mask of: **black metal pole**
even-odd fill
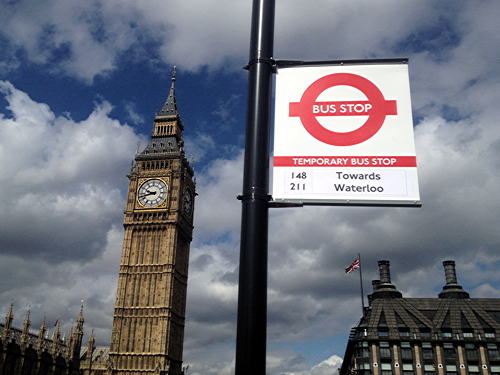
[[[359,266],[360,284],[360,288],[362,307],[362,316],[364,316],[364,312],[365,308],[364,299],[363,282],[362,275],[362,265],[360,253],[358,253]]]
[[[248,94],[243,187],[243,195],[239,197],[242,201],[242,210],[237,329],[235,375],[264,375],[266,371],[267,294],[268,229],[269,153],[269,126],[272,73],[273,73],[272,58],[273,52],[275,0],[254,0],[253,4],[250,49]]]

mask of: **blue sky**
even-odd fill
[[[185,128],[186,149],[193,162],[198,183],[194,236],[191,252],[184,359],[192,375],[231,374],[234,356],[240,204],[234,197],[241,193],[247,74],[241,67],[247,64],[251,2],[240,0],[187,1],[77,0],[11,0],[0,4],[0,197],[0,313],[13,301],[18,327],[30,304],[34,329],[46,315],[48,322],[60,319],[67,331],[78,312],[81,298],[85,300],[86,327],[95,329],[99,345],[109,342],[122,232],[121,227],[127,180],[126,175],[138,146],[145,145],[155,115],[167,97],[172,66],[177,65],[177,100]],[[276,6],[275,59],[317,60],[408,57],[422,208],[408,209],[317,207],[272,210],[270,219],[269,278],[268,375],[330,375],[339,364],[350,327],[356,323],[360,309],[357,274],[344,275],[343,268],[362,252],[366,293],[376,274],[378,259],[390,259],[394,284],[408,297],[436,296],[444,282],[441,260],[456,259],[459,280],[474,297],[499,297],[499,257],[500,119],[500,50],[497,1],[350,1],[318,0],[314,1],[282,0]]]

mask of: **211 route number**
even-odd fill
[[[296,172],[291,172],[291,174],[290,178],[292,181],[291,183],[290,181],[288,186],[290,191],[302,191],[306,190],[306,185],[307,173],[302,171],[298,171]]]

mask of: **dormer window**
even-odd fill
[[[484,334],[486,339],[494,339],[495,337],[495,332],[491,330],[488,330],[487,332],[486,330]]]
[[[452,334],[451,330],[442,330],[441,333],[441,337],[446,338],[451,338],[452,336]]]

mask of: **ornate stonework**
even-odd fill
[[[124,222],[124,239],[120,266],[109,359],[114,375],[163,374],[176,375],[182,373],[182,360],[189,250],[193,227],[192,223],[195,188],[192,169],[185,156],[183,148],[183,125],[178,112],[175,97],[175,70],[169,95],[162,109],[155,117],[151,141],[144,150],[136,156],[135,163],[129,176],[129,184]]]
[[[21,330],[12,326],[14,318],[12,304],[5,318],[4,324],[0,324],[0,374],[7,375],[79,375],[79,358],[83,332],[83,312],[81,311],[75,325],[67,339],[63,338],[58,321],[50,340],[48,337],[48,331],[44,321],[37,334],[31,332],[31,323],[28,311]]]

